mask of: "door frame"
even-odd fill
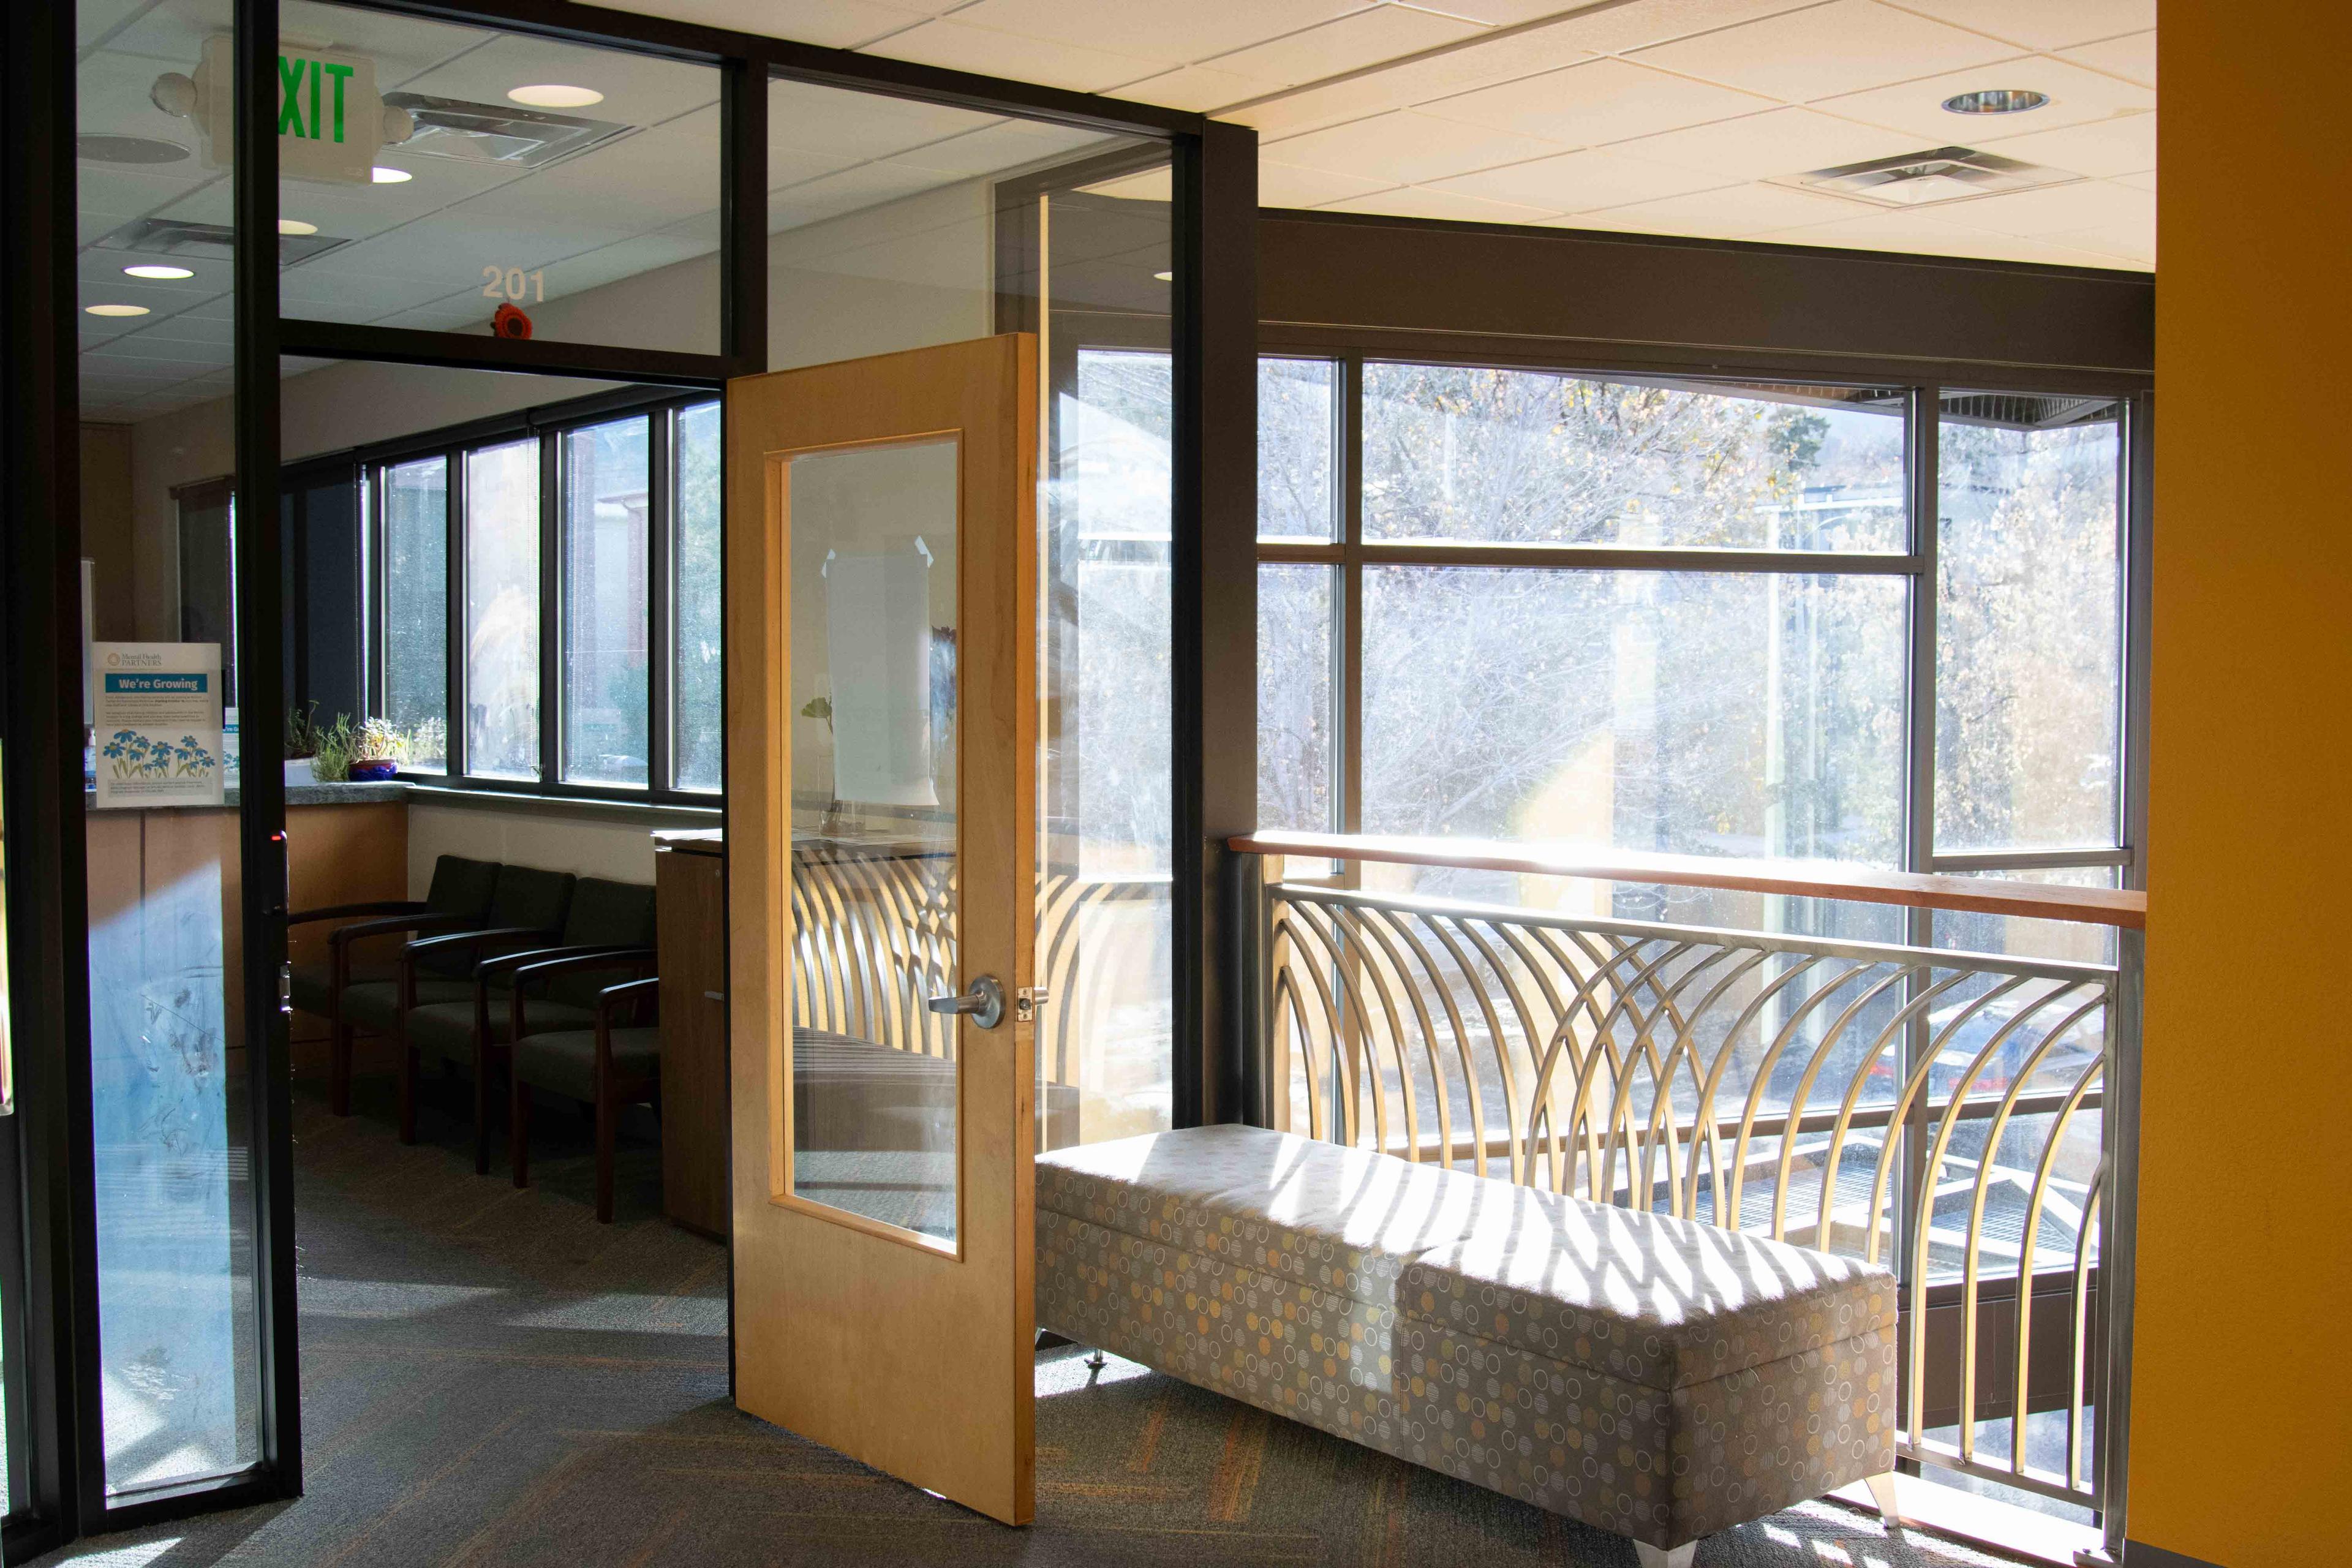
[[[341,0],[360,7],[712,64],[722,73],[721,352],[688,354],[279,319],[273,247],[241,247],[235,289],[239,500],[247,517],[277,516],[279,354],[511,371],[704,388],[767,369],[766,90],[770,79],[797,79],[1160,141],[1171,150],[1174,244],[1174,475],[1175,1120],[1180,1126],[1234,1114],[1240,1058],[1231,995],[1214,988],[1216,844],[1255,825],[1255,133],[1193,113],[557,0]],[[287,1066],[281,1017],[267,1006],[247,1009],[262,1361],[262,1461],[241,1476],[118,1507],[104,1498],[89,1107],[87,906],[80,790],[79,531],[79,509],[74,33],[68,6],[6,7],[5,114],[12,147],[47,150],[0,171],[19,283],[5,300],[0,394],[9,534],[5,638],[14,669],[52,668],[56,680],[7,687],[5,805],[12,846],[6,952],[20,1079],[16,1125],[0,1147],[16,1179],[23,1225],[0,1237],[25,1348],[8,1368],[9,1448],[25,1458],[26,1508],[5,1530],[8,1562],[83,1535],[299,1494],[302,1483]],[[273,58],[278,0],[232,0],[244,109],[236,121],[236,221],[241,234],[273,230],[277,200]],[[267,997],[283,946],[283,782],[254,777],[244,798],[245,984]],[[275,685],[283,630],[274,528],[241,530],[242,604],[257,668]],[[278,752],[283,715],[255,704],[241,713],[247,752]]]

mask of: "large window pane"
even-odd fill
[[[1565,374],[1469,367],[1371,363],[1364,368],[1363,532],[1367,541],[1897,552],[1905,545],[1902,396],[1895,390],[1814,388],[1699,390],[1667,384],[1592,380]]]
[[[525,440],[470,452],[466,457],[466,760],[467,772],[483,776],[532,780],[540,777],[540,593],[539,442]]]
[[[1261,540],[1329,542],[1339,537],[1334,478],[1337,468],[1337,365],[1330,361],[1264,358],[1258,362],[1259,417],[1258,526]]]
[[[2118,828],[2119,578],[2117,535],[2120,439],[2116,404],[2099,399],[1958,392],[1946,394],[1938,434],[1937,768],[1936,838],[1939,849],[2114,844]]]
[[[446,753],[447,520],[448,460],[438,457],[387,468],[383,476],[383,715],[410,739],[405,769],[420,773],[442,773]]]
[[[1819,857],[1891,865],[1900,842],[1905,584],[1895,577],[1372,567],[1365,569],[1363,830],[1373,833],[1563,839],[1633,849],[1725,855]]]
[[[1332,683],[1336,568],[1320,565],[1265,565],[1258,570],[1258,826],[1328,832],[1337,828],[1335,772],[1337,762]]]
[[[674,787],[716,792],[722,784],[720,435],[719,405],[714,402],[681,410],[676,423],[676,531],[673,542],[673,617]]]
[[[639,416],[565,433],[562,512],[563,777],[567,782],[643,786],[649,777],[648,669],[649,420]]]

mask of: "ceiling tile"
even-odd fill
[[[1498,164],[1523,161],[1561,150],[1557,144],[1407,111],[1386,114],[1265,145],[1265,150],[1279,161],[1299,166],[1408,183],[1430,181]]]
[[[1561,69],[1451,97],[1421,106],[1421,111],[1441,118],[1544,138],[1570,146],[1608,143],[1773,108],[1772,100],[1673,75],[1614,58],[1603,58]]]
[[[1788,175],[1916,151],[1916,137],[1883,128],[1863,125],[1806,109],[1787,108],[1644,138],[1612,148],[1614,153],[1673,164],[1717,176],[1725,183]]]
[[[2035,49],[2056,48],[2149,28],[2157,26],[2157,0],[1895,0],[1905,8]]]
[[[1009,121],[894,154],[892,162],[963,177],[976,177],[1029,164],[1098,144],[1107,145],[1119,139],[1091,131],[1022,121]]]
[[[783,152],[820,161],[825,172],[853,163],[890,154],[997,122],[999,118],[958,107],[852,91],[812,83],[776,80],[769,87],[770,149],[772,160]],[[785,183],[771,169],[771,188]]]
[[[1087,48],[1114,42],[1120,50],[1190,64],[1292,33],[1364,9],[1370,0],[1187,0],[1181,5],[1159,0],[1089,0],[1076,5],[1066,0],[979,0],[953,11],[956,22]]]
[[[1328,204],[1321,210],[1375,214],[1406,217],[1523,225],[1537,223],[1556,215],[1549,210],[1423,187],[1406,187]]]
[[[1569,26],[1561,24],[1488,40],[1475,39],[1435,54],[1349,79],[1281,95],[1270,103],[1234,111],[1230,117],[1271,134],[1296,132],[1359,118],[1537,73],[1593,58],[1593,52],[1577,43]]]
[[[520,34],[499,34],[447,63],[430,68],[403,84],[408,90],[485,103],[506,105],[508,90],[521,84],[553,82],[580,85],[604,92],[604,100],[586,112],[588,118],[641,127],[656,126],[685,112],[718,102],[720,77],[718,68],[618,49],[560,43]]]
[[[1277,92],[1284,84],[1244,76],[1212,66],[1191,66],[1119,87],[1117,93],[1119,98],[1192,112],[1207,112]]]
[[[2131,188],[2144,190],[2153,193],[2158,190],[2156,171],[2151,170],[2139,173],[2123,174],[2116,176],[2116,183]]]
[[[1433,183],[1440,190],[1542,208],[1557,213],[1576,213],[1688,193],[1725,183],[1716,176],[1588,150],[1483,171]]]
[[[2015,53],[2004,44],[1867,0],[1833,0],[1828,4],[1645,49],[1636,56],[1642,62],[1793,101],[1804,101],[1985,63]]]
[[[1478,37],[1488,29],[1478,24],[1403,6],[1383,5],[1255,46],[1216,56],[1208,62],[1221,68],[1291,84],[1313,81],[1376,65],[1423,50]]]
[[[1126,200],[1165,202],[1172,201],[1172,174],[1169,166],[1163,163],[1159,166],[1083,187],[1086,193]]]
[[[1390,188],[1393,183],[1320,170],[1309,169],[1261,159],[1258,170],[1258,203],[1261,207],[1287,208],[1309,207]]]
[[[2157,165],[2157,115],[2148,112],[1974,144],[1983,150],[2085,175],[2099,176],[2152,174]]]
[[[1699,33],[1729,26],[1819,4],[1822,0],[1632,0],[1613,6],[1590,7],[1562,18],[1558,26],[1584,47],[1599,53],[1625,52]],[[1515,0],[1471,0],[1468,5],[1444,0],[1443,8],[1480,18],[1488,5],[1507,6]],[[1520,2],[1519,9],[1535,14],[1555,15],[1570,7],[1560,0]]]
[[[2036,237],[2039,243],[2093,251],[2138,269],[2153,270],[2156,260],[2156,237],[2153,225],[2095,226]]]
[[[956,0],[896,0],[887,4],[873,0],[631,0],[622,8],[646,15],[772,36],[830,47],[855,47],[922,22],[929,16],[950,8]]]
[[[1920,137],[1923,147],[1956,142],[1979,147],[1988,138],[2042,131],[2155,108],[2154,91],[2063,60],[2027,55],[2011,60],[1818,101],[1813,107],[1845,117],[1908,131]],[[2042,108],[2012,115],[1962,115],[1942,109],[1944,100],[1962,92],[1995,88],[2035,90],[2051,100]]]
[[[1852,201],[1766,184],[1749,183],[1585,213],[1568,220],[1580,226],[1702,237],[1734,238],[1778,229],[1865,215],[1873,210]]]
[[[2116,259],[2095,252],[2063,247],[2043,240],[1992,235],[1946,226],[1874,226],[1869,223],[1838,222],[1748,237],[1755,241],[1951,258],[2082,267],[2115,268]]]
[[[934,20],[867,47],[866,52],[894,58],[1013,79],[1082,91],[1099,91],[1118,84],[1157,75],[1184,61],[1102,50],[971,26],[953,20]]]
[[[2108,72],[2154,89],[2157,84],[2158,60],[2156,33],[2149,31],[2063,50],[2067,58],[2098,70]]]
[[[2094,226],[2125,228],[2144,225],[2152,240],[2156,213],[2154,194],[2101,180],[2088,180],[2029,191],[1986,196],[1951,204],[1946,209],[1956,222],[2004,234],[2037,236]]]

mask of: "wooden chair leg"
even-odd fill
[[[473,1090],[476,1174],[487,1174],[489,1163],[490,1048],[478,1041]]]
[[[612,1224],[614,1209],[614,1173],[617,1113],[618,1109],[612,1088],[608,1083],[600,1083],[595,1110],[595,1165],[596,1216],[600,1223]]]
[[[415,1048],[404,1037],[398,1041],[399,1068],[398,1076],[398,1139],[403,1144],[411,1145],[416,1143],[416,1100],[419,1061]]]
[[[513,1186],[525,1189],[530,1185],[528,1148],[530,1117],[530,1093],[528,1086],[518,1079],[512,1079],[509,1085],[509,1156]]]
[[[338,1017],[331,1021],[331,1043],[330,1094],[331,1113],[338,1117],[348,1117],[351,1113],[351,1088],[353,1028]]]

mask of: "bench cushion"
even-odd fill
[[[1685,1387],[1895,1325],[1897,1300],[1893,1276],[1882,1267],[1658,1214],[1636,1212],[1499,1182],[1488,1182],[1468,1232],[1414,1258],[1403,1270],[1398,1300],[1402,1316],[1457,1329],[1664,1391]]]
[[[1037,1207],[1113,1230],[1207,1254],[1264,1273],[1384,1308],[1396,1305],[1399,1276],[1415,1255],[1465,1235],[1477,1209],[1482,1181],[1475,1176],[1246,1125],[1220,1125],[1153,1134],[1056,1151],[1038,1156],[1035,1170]]]
[[[1896,1293],[1887,1270],[1796,1247],[1258,1128],[1225,1125],[1148,1135],[1041,1154],[1035,1169],[1038,1208],[1191,1251],[1619,1377],[1649,1388],[1671,1391],[1895,1324]]]

